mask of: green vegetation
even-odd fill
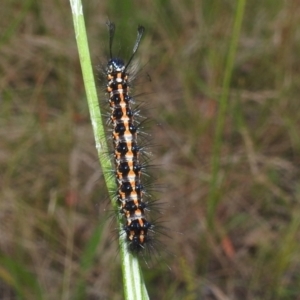
[[[74,30],[80,61],[83,77],[91,121],[99,160],[108,191],[117,191],[117,187],[114,176],[111,175],[113,168],[108,154],[109,152],[105,135],[105,129],[101,115],[101,110],[99,104],[90,56],[84,19],[82,4],[80,0],[70,0],[74,26]],[[123,229],[123,220],[118,213],[115,218],[118,220],[120,229],[119,234],[120,254],[123,278],[123,285],[124,295],[126,300],[145,300],[149,299],[144,283],[141,276],[138,258],[133,255],[127,249],[126,236]],[[91,262],[96,253],[96,248],[100,240],[99,233],[96,231],[90,242],[94,247],[87,247],[86,255],[83,255],[83,264],[85,271],[91,267]],[[79,285],[79,289],[75,296],[80,299],[84,297],[84,280]],[[115,194],[110,192],[110,199],[112,203],[112,207],[117,211],[119,209],[115,200]],[[89,261],[89,264],[84,263]]]
[[[243,9],[240,30],[235,29],[239,1],[204,0],[126,1],[102,1],[90,0],[83,4],[89,43],[96,79],[97,65],[107,62],[108,36],[105,23],[108,18],[116,23],[117,33],[114,50],[127,57],[132,48],[138,23],[144,25],[147,30],[137,57],[142,67],[134,94],[147,93],[137,97],[136,101],[146,102],[147,113],[154,121],[151,127],[153,160],[163,193],[157,195],[163,203],[161,210],[170,238],[162,236],[161,256],[155,256],[149,268],[141,261],[150,299],[245,299],[284,300],[297,299],[300,292],[300,238],[299,234],[300,122],[299,98],[300,74],[299,56],[300,46],[300,8],[297,1],[248,1]],[[124,299],[115,222],[98,160],[78,55],[69,3],[65,1],[10,1],[0,8],[0,280],[0,299]],[[238,44],[229,67],[231,49],[234,40]],[[100,81],[98,95],[102,103],[105,97]],[[226,110],[221,108],[226,99]],[[149,73],[151,80],[143,79]]]

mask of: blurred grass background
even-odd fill
[[[298,0],[282,1],[247,1],[233,69],[222,139],[220,161],[216,189],[217,205],[214,209],[213,227],[207,225],[208,199],[212,177],[212,152],[225,67],[237,5],[237,1],[205,0],[104,1],[84,0],[84,11],[90,46],[96,73],[97,65],[107,62],[108,35],[105,23],[108,18],[117,24],[115,51],[130,52],[135,38],[137,25],[142,23],[147,30],[138,54],[141,65],[150,76],[152,94],[147,96],[153,121],[151,140],[155,143],[153,163],[163,166],[157,172],[165,191],[159,196],[165,204],[163,210],[171,238],[162,237],[167,247],[151,268],[144,267],[144,276],[151,299],[203,299],[207,300],[248,299],[300,299],[300,233],[300,186],[299,182],[300,164],[300,116],[299,103],[300,81],[300,4]],[[111,210],[96,154],[78,59],[69,1],[10,0],[1,5],[0,16],[0,246],[0,299],[123,299],[122,283],[114,230],[116,226],[109,218]],[[100,83],[99,94],[101,101],[105,97]]]

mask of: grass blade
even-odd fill
[[[94,78],[89,51],[85,27],[82,4],[80,0],[70,0],[71,5],[76,38],[79,55],[87,97],[90,114],[98,155],[105,179],[107,187],[109,191],[116,190],[116,185],[114,177],[110,176],[110,172],[113,168],[110,161],[107,156],[108,150],[107,143],[105,139],[105,131],[101,117]],[[123,273],[124,293],[126,299],[134,300],[137,299],[148,299],[148,297],[141,274],[137,258],[130,254],[127,250],[127,245],[120,220],[120,216],[118,216],[120,224],[120,238],[121,256]],[[114,208],[117,204],[111,199]]]
[[[231,79],[233,71],[234,60],[237,48],[244,13],[246,0],[239,0],[237,5],[234,23],[232,32],[232,36],[229,48],[226,64],[224,77],[222,87],[222,92],[220,100],[215,133],[214,143],[213,147],[212,164],[212,177],[210,185],[210,189],[208,199],[208,226],[212,229],[214,226],[214,217],[217,205],[219,201],[220,197],[219,189],[218,184],[218,178],[220,167],[220,156],[222,141],[222,137],[225,120],[228,104],[228,99]]]

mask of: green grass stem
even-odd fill
[[[222,136],[224,127],[228,104],[228,100],[231,80],[233,71],[234,61],[238,44],[242,23],[245,7],[246,0],[239,0],[237,4],[235,16],[232,33],[232,37],[230,43],[229,48],[222,87],[222,92],[219,104],[218,116],[217,117],[215,134],[214,141],[212,159],[212,175],[208,199],[208,225],[210,228],[214,228],[214,219],[216,208],[220,200],[219,181],[220,162],[222,141]]]
[[[98,245],[101,240],[102,237],[104,221],[103,221],[98,224],[98,225],[94,230],[94,231],[91,237],[87,243],[81,258],[80,265],[80,276],[77,282],[76,286],[75,299],[78,300],[84,299],[86,295],[86,287],[85,280],[84,280],[86,272],[91,268],[94,262],[94,258],[97,248]]]
[[[28,270],[25,266],[5,255],[0,252],[0,278],[10,286],[13,287],[16,293],[17,299],[35,299],[40,300],[44,299],[44,295],[37,277]]]
[[[108,191],[116,190],[116,185],[114,177],[110,176],[111,171],[113,168],[110,161],[107,156],[108,148],[105,136],[105,130],[103,124],[98,100],[93,72],[91,62],[84,20],[83,9],[82,4],[80,0],[70,0],[71,5],[76,38],[80,61],[90,114],[95,140],[97,150],[99,159],[103,172]],[[120,225],[120,237],[119,241],[121,250],[121,256],[123,275],[123,279],[125,299],[132,300],[147,299],[149,298],[141,275],[139,266],[138,259],[128,252],[124,233],[122,228],[120,215],[118,217]],[[111,199],[113,206],[116,207],[116,203]]]

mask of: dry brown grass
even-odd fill
[[[142,65],[147,62],[145,69],[152,77],[151,88],[155,93],[146,97],[151,101],[149,113],[154,120],[152,128],[155,156],[154,163],[164,167],[158,173],[164,187],[161,197],[166,209],[163,216],[167,219],[171,237],[165,241],[168,251],[149,269],[145,268],[144,276],[152,299],[273,299],[299,299],[299,211],[300,132],[299,87],[300,75],[299,54],[300,42],[298,1],[280,2],[272,1],[248,3],[234,71],[229,106],[224,133],[218,191],[220,199],[216,214],[214,231],[208,228],[206,222],[207,197],[211,178],[211,156],[218,105],[234,10],[227,1],[168,1],[164,3],[148,1],[134,3],[136,10],[134,14],[115,7],[116,3],[110,2],[108,7],[98,1],[84,3],[91,51],[95,67],[104,60],[108,41],[105,23],[108,16],[134,39],[136,24],[141,23],[148,29],[139,53]],[[106,222],[93,267],[83,274],[80,265],[83,250],[100,220],[108,218],[110,208],[95,151],[68,3],[60,1],[26,2],[11,1],[1,8],[0,17],[0,238],[0,298],[6,300],[17,299],[39,299],[35,282],[41,287],[43,299],[74,299],[78,277],[82,275],[87,285],[85,299],[122,299],[120,268],[116,263],[117,245],[112,240],[113,222]],[[99,87],[99,97],[105,97]]]

